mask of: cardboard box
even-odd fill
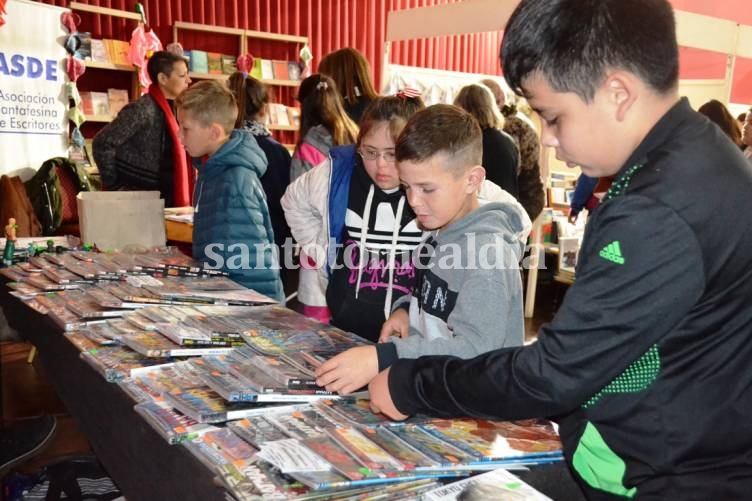
[[[159,191],[113,191],[111,192],[80,192],[77,196],[77,202],[82,243],[96,244],[100,250],[121,249],[130,245],[136,245],[148,248],[166,245],[166,239],[164,217],[164,200],[159,198]]]

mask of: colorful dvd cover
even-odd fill
[[[403,469],[403,465],[396,459],[357,430],[353,428],[338,428],[328,428],[324,431],[362,464],[372,470],[386,470],[397,471]]]
[[[226,425],[231,429],[239,436],[258,449],[260,449],[267,442],[290,438],[291,437],[274,425],[262,416],[251,416],[235,421],[230,422]]]

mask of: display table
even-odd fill
[[[0,304],[9,324],[38,349],[38,356],[51,383],[89,441],[96,455],[128,500],[176,499],[201,500],[226,500],[225,490],[215,484],[214,474],[180,445],[170,445],[139,415],[133,409],[135,402],[116,384],[107,382],[100,374],[80,359],[80,352],[63,335],[60,328],[49,318],[36,312],[11,295],[5,279],[0,276]],[[553,499],[579,500],[584,499],[563,462],[533,467],[529,472],[514,472],[525,481]]]
[[[195,458],[182,446],[170,445],[151,428],[133,409],[135,403],[115,384],[109,383],[98,373],[79,358],[80,352],[61,334],[60,329],[49,318],[34,311],[9,294],[4,278],[0,282],[0,303],[10,325],[38,349],[39,358],[51,383],[89,441],[96,455],[128,500],[178,499],[225,500],[225,491],[214,484],[214,474]]]

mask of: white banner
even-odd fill
[[[68,123],[64,90],[64,84],[69,80],[65,71],[66,52],[62,44],[67,35],[60,22],[61,13],[67,9],[25,0],[8,0],[6,5],[5,24],[0,29],[0,174],[21,175],[24,180],[28,179],[45,159],[67,154]]]

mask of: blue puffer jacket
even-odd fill
[[[194,199],[195,209],[193,239],[193,254],[196,259],[228,272],[233,280],[284,303],[284,294],[279,274],[278,255],[271,245],[274,241],[272,226],[264,192],[259,179],[266,171],[267,163],[266,157],[251,134],[241,130],[235,130],[228,141],[202,165],[196,162],[199,172]]]

